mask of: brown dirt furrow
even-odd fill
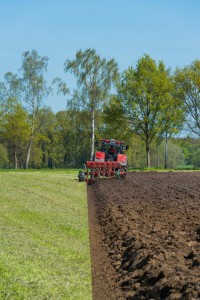
[[[93,300],[112,299],[200,299],[200,172],[172,172],[168,173],[146,172],[134,172],[128,174],[126,179],[105,179],[99,180],[92,186],[88,186],[88,199],[90,234],[93,286]]]

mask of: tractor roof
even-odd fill
[[[124,144],[124,142],[112,139],[108,140],[109,139],[101,139],[101,142],[105,144],[116,145],[120,145]]]

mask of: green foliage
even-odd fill
[[[176,142],[172,139],[171,138],[168,142],[168,168],[173,169],[177,168],[178,166],[186,164],[185,163],[185,157],[183,151],[180,146],[176,144]],[[162,168],[166,167],[165,166],[165,142],[164,140],[159,144],[159,148],[157,144],[152,144],[151,151],[151,160],[152,166]],[[159,161],[159,167],[158,164],[158,159]]]
[[[138,135],[145,144],[146,150],[147,165],[150,166],[149,151],[150,145],[157,135],[161,135],[165,131],[176,126],[170,126],[176,122],[177,122],[178,118],[177,110],[175,108],[179,107],[177,100],[172,97],[173,89],[173,83],[162,61],[156,64],[154,60],[147,55],[145,55],[137,63],[136,68],[130,67],[123,74],[121,82],[118,87],[118,98],[121,103],[121,105],[115,101],[116,105],[110,109],[110,114],[116,106],[116,112],[118,113],[122,112],[124,119],[129,125],[130,130],[135,134]],[[179,113],[181,116],[181,111]]]
[[[128,159],[128,166],[134,168],[145,168],[146,166],[146,160],[145,145],[143,141],[136,135],[132,135],[127,142],[128,146],[129,144],[129,148],[126,152]]]
[[[190,131],[200,136],[200,60],[195,60],[192,64],[181,69],[177,69],[175,73],[175,78],[176,86],[179,96],[183,101],[186,114],[187,125]]]
[[[7,164],[9,160],[8,157],[7,149],[1,144],[0,145],[0,168],[2,168],[6,167]]]
[[[105,124],[104,129],[105,133],[104,135],[107,139],[111,136],[118,138],[116,139],[121,139],[123,140],[127,138],[129,139],[130,138],[130,134],[128,121],[125,117],[123,113],[123,107],[121,102],[117,96],[118,95],[111,95],[109,102],[104,108],[103,113],[103,121]]]
[[[88,160],[90,153],[90,124],[87,111],[77,111],[75,110],[61,111],[54,115],[50,110],[44,109],[38,113],[44,121],[38,131],[37,137],[33,146],[31,158],[31,167],[50,168],[59,168],[82,167],[84,163]]]
[[[22,76],[21,81],[23,95],[23,99],[27,104],[32,113],[36,113],[38,108],[39,108],[44,97],[47,96],[50,90],[44,78],[44,74],[47,70],[48,57],[42,57],[38,54],[36,50],[31,50],[33,51],[27,51],[22,54],[22,61],[21,72]]]
[[[8,99],[12,99],[16,101],[20,102],[21,85],[21,81],[19,77],[17,75],[10,72],[7,72],[4,76],[4,82],[1,82],[0,85],[0,90],[2,106],[5,106]]]
[[[194,147],[190,157],[191,164],[193,164],[195,168],[200,168],[200,150],[199,145],[198,147]]]
[[[194,167],[195,168],[199,168],[200,166],[200,139],[187,137],[187,138],[180,139],[176,142],[179,144],[183,151],[187,165],[190,165]]]
[[[27,120],[27,114],[20,103],[14,98],[8,98],[3,108],[4,113],[2,125],[2,130],[6,139],[14,145],[19,147],[21,143],[27,141],[29,133],[30,128],[28,123]]]
[[[81,50],[77,52],[74,60],[66,60],[65,65],[65,72],[69,71],[73,73],[77,80],[77,85],[79,89],[74,96],[75,106],[79,106],[90,111],[101,109],[102,106],[107,98],[113,83],[117,81],[118,77],[118,68],[117,64],[114,59],[106,60],[106,58],[102,58],[98,55],[94,49],[87,49],[84,51]]]
[[[9,72],[4,75],[4,81],[1,85],[3,89],[3,98],[1,104],[1,116],[0,114],[1,122],[1,126],[0,131],[2,139],[6,141],[5,145],[6,144],[8,148],[9,155],[10,161],[12,161],[15,168],[17,169],[18,163],[22,163],[23,156],[22,154],[25,143],[27,143],[30,128],[27,122],[27,114],[22,105],[20,101],[21,82],[19,78],[15,75]]]
[[[55,138],[56,117],[50,108],[44,108],[38,111],[38,122],[40,125],[37,131],[37,134],[35,138],[35,142],[32,149],[32,152],[30,160],[31,160],[31,164],[35,163],[39,166],[42,167],[46,167],[53,168],[54,152],[54,141],[56,137]]]

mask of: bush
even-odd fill
[[[8,155],[6,148],[1,144],[0,145],[0,168],[5,168],[8,162],[9,162]]]

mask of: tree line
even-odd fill
[[[200,167],[200,61],[196,60],[184,68],[178,68],[174,71],[168,70],[162,60],[157,62],[146,54],[141,57],[134,66],[129,67],[120,74],[117,62],[113,59],[107,59],[98,55],[94,49],[87,49],[84,51],[78,50],[73,60],[67,59],[64,65],[64,70],[73,74],[77,82],[77,88],[71,92],[68,83],[61,78],[55,77],[50,87],[47,83],[45,77],[48,65],[48,57],[42,56],[35,50],[27,51],[22,54],[22,63],[18,75],[8,71],[4,76],[4,80],[0,84],[0,168],[70,168],[82,166],[84,162],[93,158],[95,150],[98,146],[98,141],[102,138],[114,138],[123,140],[129,147],[127,153],[130,167],[158,167],[173,168],[183,165]],[[50,108],[45,106],[45,100],[53,88],[70,99],[66,102],[66,109],[55,114]]]

